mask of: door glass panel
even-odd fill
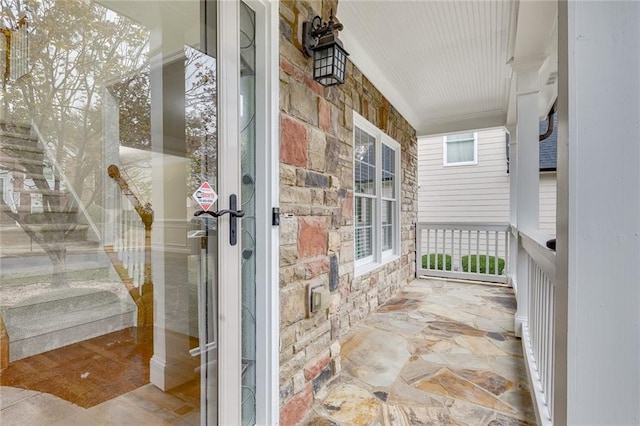
[[[192,196],[204,181],[217,190],[217,97],[215,2],[102,0],[98,1],[0,0],[0,185],[0,398],[24,390],[55,395],[63,406],[80,406],[78,424],[93,424],[96,417],[106,416],[121,424],[215,424],[217,419],[217,219],[193,216],[201,208]],[[254,56],[243,52],[243,170],[242,203],[249,216],[254,217],[253,185],[254,95]],[[249,324],[256,319],[254,293],[246,289],[246,384],[247,406],[255,412],[255,333]],[[255,221],[244,220],[242,242],[247,280],[255,280]],[[248,424],[256,419],[247,407]],[[24,424],[41,424],[43,419],[37,418]]]
[[[242,351],[242,422],[246,425],[256,424],[256,412],[256,313],[255,287],[256,279],[256,180],[255,148],[256,138],[256,81],[255,62],[256,50],[255,13],[243,2],[240,8],[240,37],[241,59],[240,93],[241,99],[240,125],[241,159],[241,191],[242,209],[246,212],[242,222]]]

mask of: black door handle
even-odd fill
[[[226,210],[220,210],[215,212],[205,211],[199,211],[194,213],[194,216],[200,216],[206,214],[210,215],[217,218],[222,216],[226,214],[230,214],[233,217],[243,217],[245,213],[241,210],[237,211],[238,210],[230,210],[224,209]]]
[[[203,210],[195,212],[194,215],[195,217],[205,214],[207,214],[217,218],[222,216],[226,214],[230,214],[230,245],[237,245],[237,218],[242,218],[246,213],[242,210],[236,210],[237,206],[237,198],[236,194],[231,194],[229,198],[229,209],[220,210],[216,212],[203,211]]]

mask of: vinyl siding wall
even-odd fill
[[[509,222],[509,176],[507,172],[506,151],[506,135],[504,129],[478,131],[477,164],[461,166],[443,166],[443,136],[418,138],[418,178],[419,186],[418,209],[418,221],[423,222]],[[556,174],[552,172],[540,173],[540,229],[555,237],[556,185]]]
[[[544,232],[555,237],[556,233],[556,172],[544,172],[540,174],[539,195],[539,228]]]
[[[506,135],[502,128],[478,132],[477,164],[443,167],[443,137],[418,138],[418,179],[419,183],[418,216],[420,222],[509,222],[509,176],[507,172],[506,153]]]

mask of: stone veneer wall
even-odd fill
[[[312,404],[314,396],[328,380],[340,371],[340,339],[353,326],[402,288],[415,274],[415,223],[417,218],[417,143],[415,131],[356,67],[349,62],[345,84],[325,89],[312,79],[312,60],[302,54],[300,42],[302,22],[320,14],[327,20],[331,8],[337,11],[337,1],[280,1],[280,109],[281,113],[280,194],[280,293],[281,297],[280,342],[280,375],[281,425],[290,425],[299,421]],[[401,254],[400,258],[364,275],[354,277],[353,152],[353,109],[401,144]],[[308,284],[321,284],[330,290],[330,300],[328,312],[309,315],[306,306]]]

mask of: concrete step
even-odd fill
[[[127,294],[123,299],[111,292],[92,288],[62,288],[49,290],[45,293],[27,299],[16,305],[0,308],[9,337],[10,347],[10,362],[125,328],[135,326],[136,306]]]

